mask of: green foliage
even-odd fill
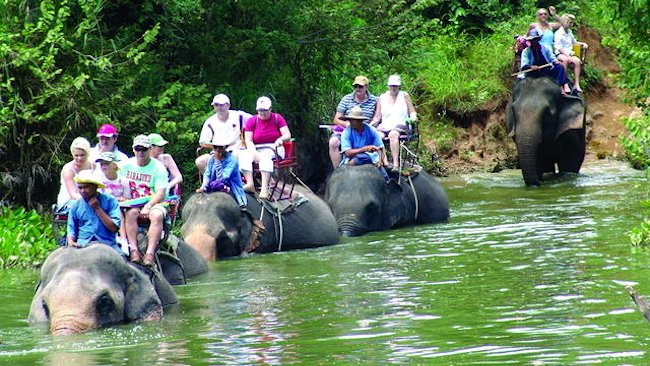
[[[647,247],[650,243],[650,219],[646,219],[637,227],[632,229],[628,234],[631,244],[636,247]]]
[[[639,118],[627,118],[622,121],[630,133],[626,136],[621,136],[621,143],[625,150],[627,158],[635,169],[647,169],[650,165],[650,115],[647,114]]]
[[[7,268],[15,266],[28,267],[34,267],[40,265],[46,257],[56,246],[51,230],[51,226],[47,216],[43,216],[34,210],[27,210],[23,208],[11,209],[7,207],[0,207],[0,227],[2,227],[0,234],[0,268]]]
[[[507,92],[507,88],[504,84],[502,76],[508,73],[513,57],[510,51],[513,39],[494,34],[483,38],[464,36],[441,36],[434,39],[424,39],[417,42],[416,60],[420,61],[414,65],[421,80],[425,102],[420,105],[426,109],[441,110],[449,110],[463,114],[476,109],[487,102],[503,95]],[[462,43],[457,40],[464,39]]]
[[[620,85],[628,91],[629,99],[636,102],[645,100],[650,93],[650,70],[647,66],[647,61],[650,57],[650,39],[646,31],[650,25],[650,0],[605,0],[596,2],[584,0],[580,2],[588,23],[596,27],[604,33],[603,44],[613,48],[617,51],[617,61],[621,70],[618,80]]]

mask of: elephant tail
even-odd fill
[[[626,290],[646,319],[650,322],[650,305],[647,299],[643,296],[638,294],[634,288],[630,286],[626,286]]]

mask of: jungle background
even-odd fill
[[[42,254],[32,243],[47,241],[46,216],[59,188],[59,171],[70,158],[69,145],[76,136],[84,136],[94,144],[97,126],[110,122],[121,130],[117,145],[128,154],[133,135],[158,132],[171,142],[165,150],[173,155],[184,174],[186,194],[199,184],[193,163],[201,124],[213,112],[209,102],[214,94],[227,93],[233,108],[253,112],[256,99],[263,94],[272,97],[274,110],[284,115],[299,145],[302,179],[318,191],[331,169],[327,155],[327,135],[316,126],[330,122],[340,97],[352,91],[351,80],[358,74],[369,76],[371,93],[382,94],[388,74],[401,74],[404,88],[412,95],[420,117],[420,157],[425,168],[438,176],[475,170],[492,171],[516,167],[516,152],[504,129],[503,114],[513,80],[513,35],[524,34],[538,7],[556,6],[559,15],[566,12],[576,14],[576,37],[590,44],[583,83],[589,108],[588,122],[589,158],[627,158],[636,169],[646,169],[650,164],[649,140],[650,50],[650,0],[549,1],[443,0],[299,1],[291,0],[169,1],[145,0],[140,2],[87,0],[27,1],[8,0],[0,3],[0,225],[7,232],[0,238],[3,266],[26,253],[37,261]],[[648,242],[650,224],[647,220],[638,228],[636,242]]]

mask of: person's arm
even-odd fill
[[[72,200],[78,200],[81,196],[79,195],[76,183],[74,181],[74,171],[66,164],[62,170],[61,174],[63,179],[63,182],[68,193]]]
[[[360,153],[367,152],[372,152],[380,150],[381,149],[376,146],[372,145],[368,145],[355,149],[349,149],[344,151],[344,154],[349,158],[351,158]]]
[[[410,96],[407,92],[404,92],[404,95],[405,101],[407,105],[407,109],[409,114],[409,118],[413,121],[417,121],[417,113],[414,107],[414,105]]]
[[[119,231],[119,226],[113,220],[104,210],[101,206],[100,202],[97,195],[95,195],[88,200],[88,204],[99,218],[104,226],[111,232],[116,233]]]
[[[344,116],[342,112],[338,112],[337,110],[333,119],[333,123],[340,126],[344,127],[344,128],[349,126],[349,122],[348,121],[343,119]]]
[[[152,196],[148,203],[145,204],[140,211],[140,215],[147,216],[150,212],[151,208],[157,204],[163,201],[165,196],[166,190],[165,186],[161,188],[158,188]]]
[[[376,104],[375,111],[374,115],[370,122],[370,125],[374,126],[378,125],[382,118],[381,109],[381,97],[379,97]]]
[[[204,123],[201,130],[199,138],[199,145],[203,148],[207,149],[211,149],[213,147],[212,146],[208,144],[210,143],[212,139],[214,134],[211,128],[210,127],[209,122],[211,117],[209,117]]]
[[[174,177],[168,184],[168,188],[174,187],[175,186],[183,182],[183,177],[172,156],[168,154],[167,155],[167,159],[166,159],[168,164],[167,167],[169,169],[170,175]]]
[[[66,231],[67,233],[67,245],[71,247],[78,247],[76,242],[78,233],[78,219],[76,216],[76,204],[72,204],[69,211],[68,215]]]
[[[275,146],[282,146],[284,140],[285,141],[289,141],[291,138],[291,134],[289,129],[288,126],[282,126],[284,127],[280,127],[279,132],[280,130],[281,135],[275,142]]]
[[[203,173],[201,186],[196,190],[197,193],[201,193],[204,192],[207,187],[209,183],[211,174],[212,174],[214,162],[214,157],[211,156],[209,160],[206,168],[204,172]]]
[[[246,147],[249,151],[254,152],[256,151],[255,146],[252,139],[253,137],[253,132],[251,131],[245,131],[244,135],[245,137],[245,141]]]

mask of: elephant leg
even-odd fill
[[[561,155],[558,158],[558,165],[560,173],[578,173],[584,160],[585,150],[584,142],[581,141],[580,134],[580,130],[571,130],[559,136],[558,141],[559,151]]]

